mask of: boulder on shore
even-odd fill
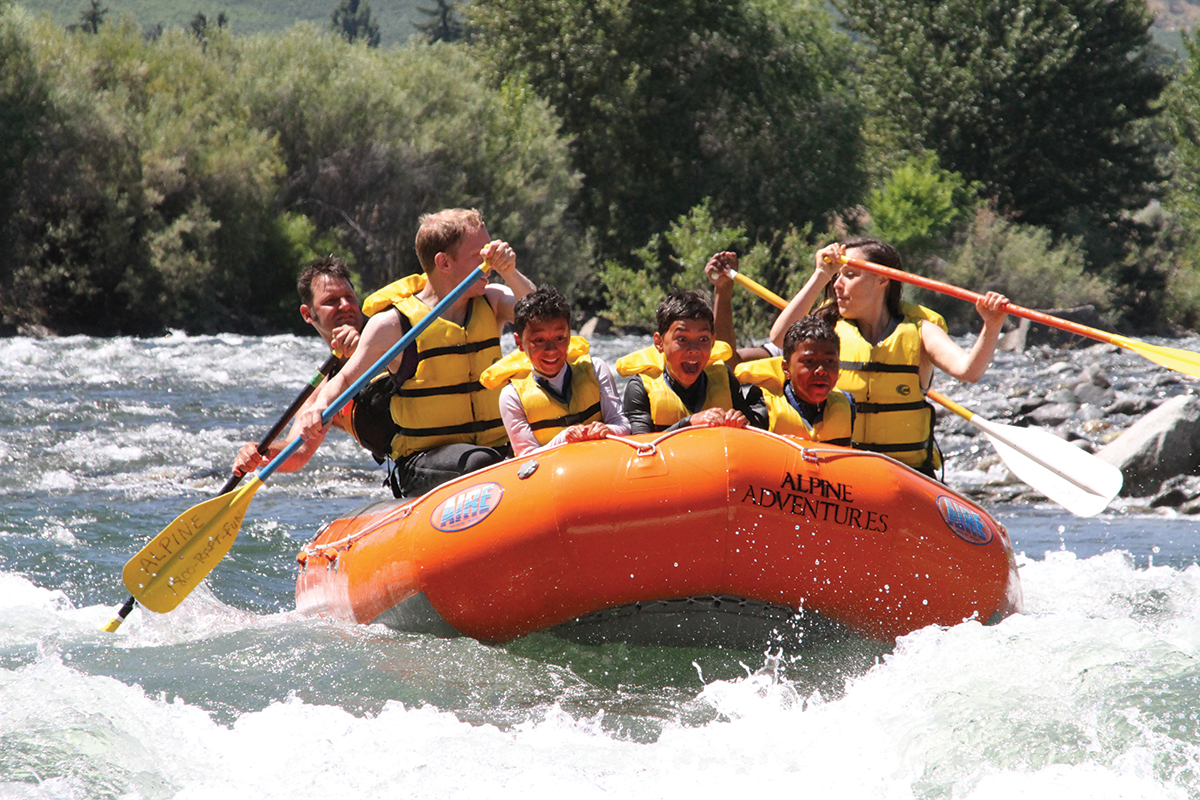
[[[1130,496],[1146,496],[1156,493],[1164,482],[1176,476],[1194,473],[1200,465],[1200,399],[1190,394],[1171,398],[1130,427],[1117,438],[1099,451],[1097,456],[1120,468],[1125,477],[1123,494]]]

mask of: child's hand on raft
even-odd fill
[[[604,439],[611,433],[611,429],[603,423],[599,422],[592,422],[594,423],[576,425],[569,427],[564,433],[564,440],[568,443],[572,443],[584,441]]]
[[[700,427],[715,427],[722,426],[744,428],[748,425],[748,421],[743,413],[735,409],[710,408],[692,415],[690,419],[690,425]]]

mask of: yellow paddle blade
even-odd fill
[[[1112,335],[1110,341],[1113,345],[1131,350],[1164,367],[1193,376],[1200,377],[1200,353],[1192,351],[1158,346],[1119,335]]]
[[[234,492],[218,496],[193,507],[179,516],[128,561],[123,570],[123,581],[127,589],[145,608],[161,613],[171,611],[199,584],[229,551],[240,529],[246,509],[262,481],[255,475],[246,485]]]

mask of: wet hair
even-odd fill
[[[656,320],[657,332],[664,336],[673,323],[680,320],[700,320],[706,322],[711,329],[715,328],[713,313],[708,301],[703,295],[695,291],[686,291],[675,289],[668,294],[656,309]]]
[[[890,244],[878,239],[866,237],[855,237],[843,243],[845,250],[857,249],[862,251],[865,256],[864,260],[899,270],[903,270],[902,260],[898,251]],[[889,280],[885,298],[885,305],[890,315],[897,318],[902,318],[901,302],[902,282]],[[837,308],[835,293],[832,280],[825,288],[824,296],[826,301],[816,312],[832,324],[841,318]]]
[[[420,263],[426,274],[432,272],[435,266],[435,258],[438,253],[451,251],[468,233],[485,227],[481,213],[475,209],[454,208],[423,215],[418,219],[419,227],[415,241],[415,248]]]
[[[349,268],[342,260],[331,254],[317,259],[304,268],[297,280],[297,290],[303,305],[312,306],[314,297],[313,284],[318,276],[325,276],[332,279],[340,279],[352,284]]]
[[[515,303],[513,325],[517,334],[523,334],[528,323],[534,321],[547,322],[555,320],[565,320],[570,327],[571,308],[565,297],[553,287],[541,287],[521,298]]]
[[[786,363],[802,343],[810,341],[819,341],[832,343],[836,349],[840,349],[840,338],[832,324],[827,320],[817,314],[813,313],[792,324],[785,333],[783,347],[783,357]]]

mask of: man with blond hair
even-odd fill
[[[322,430],[320,416],[324,409],[478,267],[485,263],[501,277],[503,285],[479,279],[388,366],[388,373],[365,387],[355,402],[353,427],[356,438],[379,458],[392,460],[389,482],[396,496],[415,497],[443,482],[501,460],[507,454],[507,438],[499,411],[499,390],[486,390],[478,380],[482,372],[501,357],[499,335],[504,323],[512,321],[515,302],[536,288],[516,267],[516,255],[508,243],[490,237],[479,211],[453,208],[421,217],[415,245],[423,273],[406,277],[374,293],[362,305],[369,317],[354,355],[335,379],[328,381],[309,410],[299,420],[302,436],[319,436]]]

